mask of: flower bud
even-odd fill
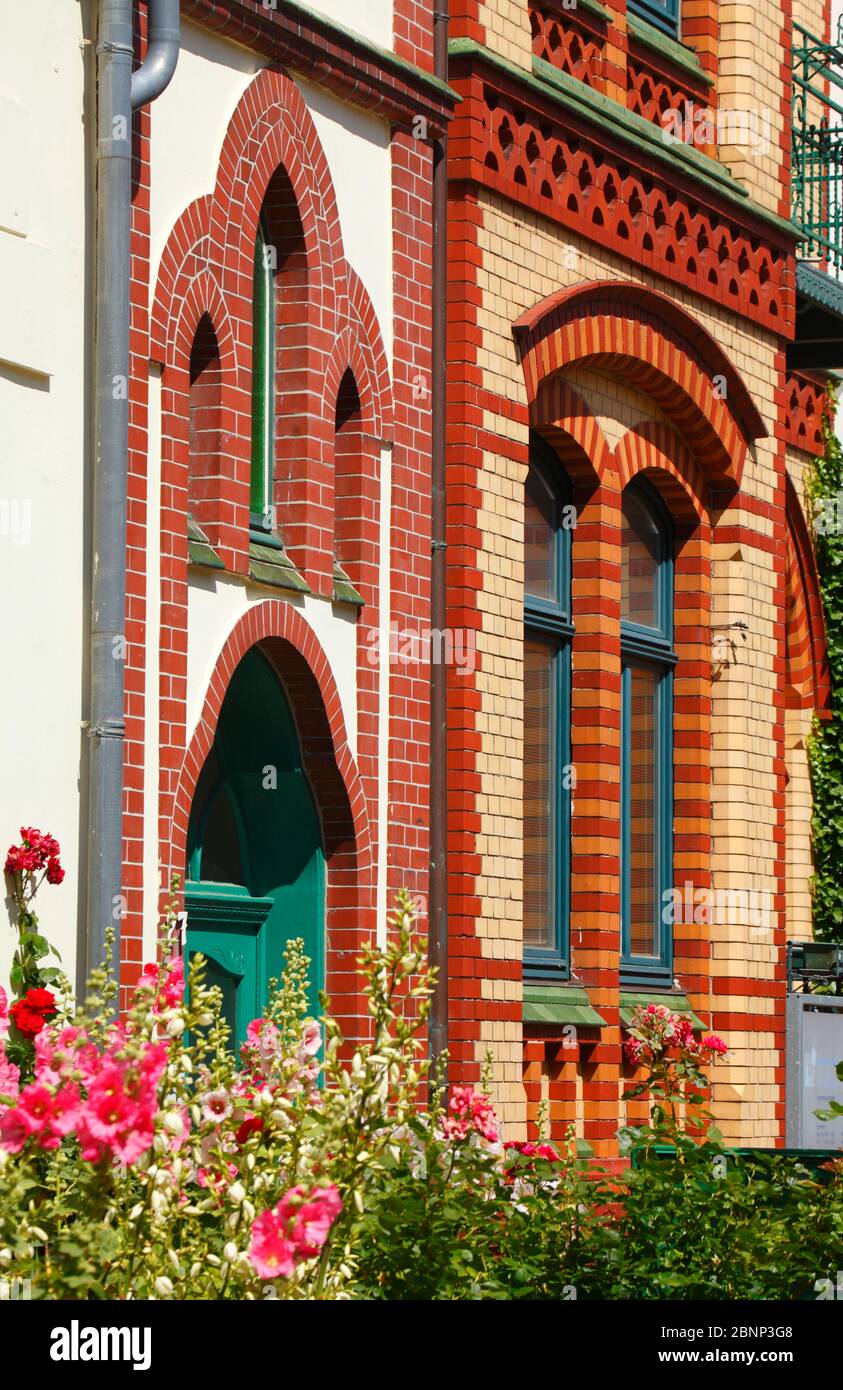
[[[228,1188],[228,1195],[231,1202],[235,1205],[239,1205],[244,1201],[246,1194],[245,1189],[241,1183],[235,1182]]]
[[[175,1014],[167,1023],[166,1028],[167,1036],[171,1038],[176,1038],[181,1036],[185,1030],[185,1022],[183,1017],[179,1014]]]
[[[236,1243],[230,1241],[225,1244],[223,1251],[223,1256],[227,1262],[232,1263],[238,1258],[238,1249]]]
[[[162,1298],[168,1298],[172,1296],[173,1292],[173,1284],[169,1277],[165,1276],[159,1276],[154,1283],[154,1288],[157,1295]]]

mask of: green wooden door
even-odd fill
[[[318,990],[323,987],[325,866],[320,824],[315,802],[303,768],[300,746],[292,712],[284,692],[265,656],[252,648],[235,671],[221,710],[214,746],[201,773],[194,798],[189,831],[186,896],[189,953],[200,951],[209,961],[209,980],[222,988],[226,1016],[238,1045],[244,1040],[247,1023],[260,1014],[267,1000],[269,978],[281,974],[284,944],[292,937],[301,936],[311,960],[311,1006],[316,1011]]]

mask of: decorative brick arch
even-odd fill
[[[646,474],[662,496],[673,519],[683,525],[694,525],[709,514],[709,489],[703,473],[684,441],[674,430],[660,421],[648,420],[625,433],[616,446],[612,455],[622,489],[638,474]]]
[[[611,450],[599,424],[581,395],[562,375],[543,379],[529,408],[530,423],[550,444],[575,483],[586,484],[590,477],[602,480],[611,464]]]
[[[651,397],[679,431],[708,477],[738,487],[748,444],[766,434],[766,428],[744,382],[714,339],[697,321],[663,295],[627,281],[598,281],[555,293],[522,315],[513,326],[531,405],[545,380],[576,364],[591,365],[619,375]]]
[[[243,613],[229,635],[215,663],[198,721],[185,754],[173,802],[168,846],[170,857],[169,874],[183,873],[192,800],[204,762],[212,748],[222,705],[233,673],[247,652],[258,645],[274,668],[290,702],[297,725],[304,762],[320,815],[327,866],[326,915],[326,985],[339,1017],[354,1030],[354,1036],[364,1036],[366,1012],[355,962],[362,945],[373,939],[375,928],[375,892],[373,851],[365,792],[348,741],[339,693],[327,657],[316,636],[299,611],[283,601],[269,600]]]
[[[352,334],[360,352],[367,364],[375,407],[376,433],[383,437],[391,432],[393,424],[393,394],[387,356],[379,323],[369,294],[353,267],[348,267],[347,275],[348,293],[348,316]]]
[[[823,607],[811,538],[793,483],[788,475],[786,482],[785,575],[785,645],[786,703],[789,708],[813,709],[822,716],[829,713],[830,685]]]

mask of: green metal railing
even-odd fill
[[[843,20],[841,16],[835,42],[827,44],[799,25],[793,25],[793,77],[792,178],[793,217],[807,235],[798,252],[800,258],[814,262],[837,278],[843,278]]]

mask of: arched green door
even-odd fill
[[[258,649],[251,649],[234,673],[220,713],[215,741],[196,786],[189,828],[186,896],[189,953],[200,952],[208,959],[209,981],[222,987],[225,1012],[237,1046],[244,1040],[247,1024],[260,1014],[267,1000],[269,979],[282,973],[284,943],[300,935],[311,960],[311,1006],[316,1010],[318,990],[323,987],[325,867],[320,823],[316,806],[303,766],[297,731],[288,700],[268,661]]]

